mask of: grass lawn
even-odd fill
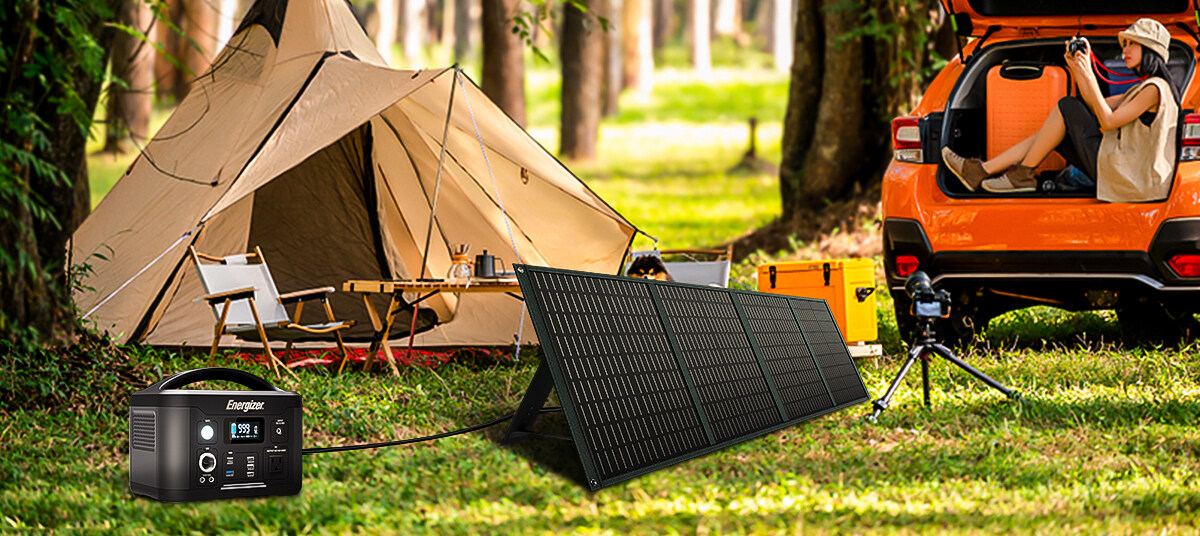
[[[505,427],[409,447],[308,456],[303,491],[299,496],[165,505],[128,494],[125,406],[100,402],[115,388],[102,372],[80,386],[47,376],[50,389],[62,389],[73,402],[52,410],[8,408],[0,415],[0,527],[12,530],[43,528],[122,533],[315,533],[336,532],[470,534],[588,534],[893,533],[922,532],[978,533],[1077,532],[1182,534],[1200,531],[1200,432],[1195,425],[1200,409],[1200,353],[1196,345],[1173,349],[1125,347],[1110,341],[1115,332],[1105,316],[1036,309],[997,320],[983,348],[963,353],[977,368],[1026,394],[1029,404],[1016,405],[943,363],[933,365],[933,408],[920,405],[919,374],[914,374],[876,425],[863,421],[866,405],[808,422],[593,493],[587,492],[574,448],[566,442],[536,437],[512,448],[498,444]],[[410,368],[401,377],[355,372],[338,377],[319,369],[277,382],[305,396],[305,446],[323,446],[420,435],[481,422],[513,410],[534,370],[535,356],[527,353],[520,362],[453,364],[434,370]],[[230,358],[185,357],[140,348],[131,358],[145,370],[172,371],[211,365],[237,366],[270,377],[266,369]],[[859,365],[872,396],[879,396],[897,370],[898,358],[860,360]],[[901,353],[887,308],[880,308],[887,354]],[[545,415],[538,426],[549,432],[567,433],[561,415]],[[14,374],[45,373],[6,367],[0,382],[8,386]]]
[[[70,377],[49,360],[0,355],[0,531],[141,533],[638,534],[1047,533],[1190,534],[1200,531],[1200,344],[1167,349],[1124,345],[1108,315],[1035,308],[994,319],[981,346],[960,354],[981,370],[1026,395],[1028,404],[1016,405],[943,362],[933,364],[933,408],[920,404],[919,372],[912,374],[877,424],[864,422],[865,405],[796,426],[593,493],[587,490],[573,445],[540,437],[512,447],[499,445],[505,426],[414,446],[308,456],[304,466],[304,489],[298,496],[166,505],[130,495],[127,485],[127,385],[100,359],[88,375]],[[622,116],[605,122],[598,161],[571,166],[626,216],[672,248],[716,244],[770,219],[778,210],[777,184],[771,177],[727,176],[745,145],[744,113],[761,108],[760,146],[777,162],[782,97],[738,109],[758,97],[724,100],[731,109],[726,118],[699,116],[720,90],[691,101],[697,83],[665,76],[652,95],[622,101]],[[434,370],[408,367],[401,377],[354,371],[338,377],[318,368],[277,382],[305,396],[304,446],[327,446],[422,435],[481,422],[514,410],[536,367],[536,349],[517,362],[453,363]],[[236,366],[270,378],[266,369],[224,355],[213,359],[132,346],[126,359],[148,379],[197,366]],[[887,356],[858,362],[871,395],[878,398],[898,370],[901,359]],[[879,306],[880,339],[888,356],[904,356],[886,291]],[[737,91],[776,96],[787,81],[767,75],[741,82]],[[13,400],[4,390],[38,379],[37,399]],[[538,421],[545,432],[567,433],[562,415],[550,414]],[[553,150],[553,123],[532,122],[534,134]],[[650,111],[688,102],[695,109],[673,110],[639,125]]]

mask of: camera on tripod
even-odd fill
[[[905,281],[905,291],[912,301],[911,313],[918,321],[907,359],[881,399],[873,401],[873,411],[867,418],[874,423],[881,413],[889,407],[892,398],[912,365],[919,360],[921,365],[924,400],[926,407],[931,405],[929,371],[929,362],[932,357],[940,357],[950,362],[986,384],[1013,399],[1020,400],[1022,395],[1009,389],[955,356],[950,349],[937,342],[933,327],[935,318],[948,318],[950,311],[950,293],[944,290],[934,290],[930,278],[923,271],[915,271]]]
[[[1079,52],[1087,52],[1088,46],[1086,38],[1075,36],[1069,40],[1067,47],[1067,51],[1072,56]]]
[[[945,318],[949,316],[951,307],[950,293],[945,290],[934,290],[930,278],[922,271],[916,271],[909,276],[905,283],[905,291],[912,300],[911,315],[920,318]]]

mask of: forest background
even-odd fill
[[[763,70],[782,73],[788,92],[770,105],[784,104],[778,162],[766,162],[750,150],[744,164],[778,179],[779,201],[777,216],[756,232],[715,239],[736,242],[740,256],[760,250],[776,251],[839,226],[824,214],[832,204],[876,190],[888,159],[889,119],[908,109],[941,62],[957,49],[941,5],[931,0],[892,0],[868,3],[846,0],[569,0],[356,0],[351,5],[381,52],[395,67],[412,68],[462,63],[490,97],[520,124],[528,124],[528,72],[557,66],[552,86],[558,86],[557,152],[572,165],[595,161],[601,118],[618,116],[622,95],[653,95],[658,66],[675,63],[702,86],[720,76],[736,79]],[[112,155],[135,153],[153,133],[156,109],[161,117],[187,92],[189,82],[205,70],[250,3],[244,0],[21,0],[5,5],[0,22],[0,86],[5,88],[0,140],[0,285],[9,295],[0,307],[0,337],[16,345],[71,341],[79,327],[70,297],[71,285],[92,262],[63,258],[67,239],[92,208],[88,139],[103,139],[99,151]],[[726,70],[714,73],[714,49]],[[663,108],[644,107],[651,117]],[[111,183],[100,180],[98,194]]]

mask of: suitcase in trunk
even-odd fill
[[[1069,76],[1065,68],[1059,66],[1014,62],[992,67],[987,74],[986,105],[987,140],[987,158],[991,159],[1038,131],[1059,100],[1068,94]],[[1061,170],[1066,166],[1065,160],[1054,151],[1037,168],[1037,172]]]

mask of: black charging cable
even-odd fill
[[[385,442],[330,447],[302,449],[302,455],[371,449],[409,444],[433,440],[467,433],[487,428],[511,419],[515,416],[514,412],[484,423],[465,428],[428,436]],[[562,411],[562,407],[544,407],[538,412],[543,414]]]

